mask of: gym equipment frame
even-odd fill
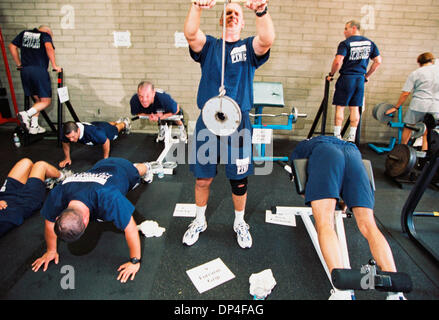
[[[255,114],[250,113],[250,116],[254,118],[254,124],[252,125],[253,129],[280,130],[293,130],[293,123],[295,123],[299,117],[306,117],[306,114],[299,114],[296,108],[293,107],[290,113],[270,114],[263,114],[263,107],[276,107],[281,108],[285,107],[284,100],[282,83],[278,82],[253,82],[254,98],[254,102]],[[262,143],[255,143],[257,155],[252,156],[254,161],[288,161],[288,156],[266,156],[266,144]],[[287,123],[283,125],[277,124],[262,124],[262,117],[287,117]]]

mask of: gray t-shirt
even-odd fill
[[[411,73],[405,83],[402,90],[406,92],[412,92],[412,98],[409,107],[412,110],[422,112],[439,112],[439,65],[429,65],[427,66],[421,67]]]

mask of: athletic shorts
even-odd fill
[[[336,83],[335,90],[333,98],[333,105],[340,106],[363,106],[364,90],[364,83],[365,79],[363,75],[341,75],[338,79]]]
[[[227,137],[219,137],[210,132],[205,126],[201,116],[197,120],[195,131],[191,145],[191,151],[189,157],[190,169],[196,178],[212,178],[217,175],[217,164],[225,164],[226,173],[227,179],[240,180],[254,173],[254,167],[252,159],[252,127],[248,113],[243,113],[241,124],[235,133]]]
[[[14,178],[8,177],[2,187],[0,194],[0,200],[5,200],[8,205],[6,209],[0,211],[0,236],[2,235],[12,228],[22,224],[26,218],[30,217],[32,214],[41,209],[46,194],[46,190],[44,182],[37,178],[29,178],[26,184],[24,184]]]
[[[37,96],[40,98],[52,98],[52,90],[50,76],[48,71],[41,67],[37,66],[25,66],[20,72],[23,89],[26,96]]]
[[[409,108],[406,112],[404,116],[403,122],[409,124],[415,124],[419,122],[423,122],[425,115],[429,112],[423,112],[412,110]],[[437,121],[439,118],[439,113],[432,113],[430,112]]]
[[[308,206],[311,201],[332,198],[339,199],[340,195],[349,208],[356,207],[364,207],[373,209],[374,205],[374,192],[367,173],[362,161],[361,155],[357,147],[351,143],[331,144],[333,143],[321,143],[314,148],[309,158],[308,163],[307,172],[308,178],[305,191],[305,201]]]
[[[109,124],[111,123],[100,121],[95,121],[90,123],[95,126],[104,130],[107,137],[110,141],[117,139],[118,135],[118,131],[116,126]]]

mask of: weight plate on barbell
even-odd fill
[[[375,106],[372,111],[372,114],[375,119],[386,124],[394,118],[396,112],[395,111],[394,116],[387,115],[385,114],[389,109],[394,108],[394,105],[387,103],[380,103],[376,105]]]
[[[415,165],[417,160],[416,151],[415,149],[407,145],[403,144],[397,144],[388,154],[385,163],[385,169],[387,174],[393,178],[405,176],[407,174],[412,170]]]
[[[241,111],[239,106],[234,100],[227,96],[218,96],[212,98],[205,103],[202,110],[202,119],[207,129],[217,136],[228,136],[234,133],[237,129],[241,123],[242,117]]]
[[[416,139],[424,135],[424,134],[427,129],[427,127],[425,123],[423,122],[419,122],[415,124],[415,127],[419,130],[413,130],[412,133],[412,138]]]

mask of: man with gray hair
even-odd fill
[[[344,109],[347,105],[350,110],[350,130],[346,141],[355,142],[357,130],[360,118],[359,108],[363,106],[364,90],[364,84],[380,65],[382,61],[378,48],[370,39],[360,35],[360,23],[354,19],[345,24],[344,33],[346,39],[339,44],[335,58],[332,64],[331,70],[327,77],[327,81],[332,81],[336,72],[340,70],[340,76],[337,80],[332,104],[336,106],[335,118],[334,135],[341,139],[341,128],[344,118]],[[367,70],[370,58],[373,62],[372,66]]]
[[[30,109],[19,112],[18,116],[20,120],[26,127],[30,134],[35,134],[44,133],[46,130],[38,125],[38,119],[39,113],[46,108],[51,105],[52,90],[50,76],[48,72],[49,59],[53,69],[59,73],[63,69],[57,65],[55,59],[55,48],[52,41],[53,35],[52,31],[48,26],[42,25],[37,29],[29,30],[24,30],[17,35],[9,45],[10,52],[17,67],[20,72],[22,84],[25,96],[29,96],[33,98],[34,104]],[[20,55],[18,50],[20,48]]]

